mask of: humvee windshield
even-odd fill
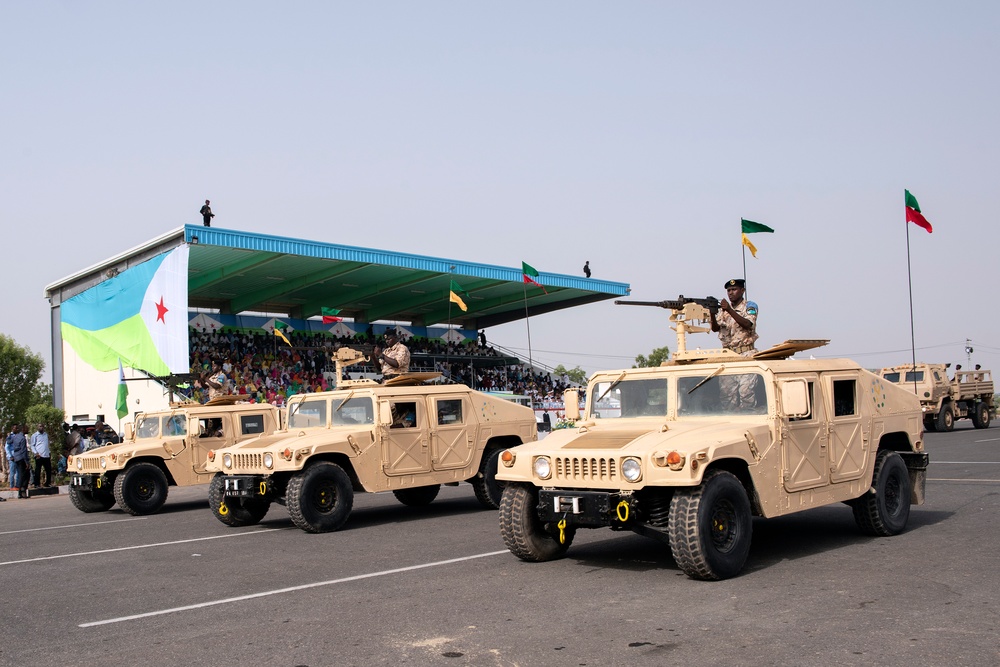
[[[714,416],[732,414],[767,414],[767,401],[763,377],[757,373],[731,374],[730,375],[681,377],[677,379],[677,414],[680,418],[694,416]]]
[[[353,397],[346,400],[334,398],[335,409],[333,413],[332,423],[335,425],[344,424],[372,424],[374,420],[372,402],[371,398],[367,396],[361,397]]]
[[[289,428],[304,428],[325,427],[327,424],[327,401],[323,399],[317,400],[306,400],[296,403],[291,409],[288,420],[288,424]]]
[[[136,439],[148,439],[160,437],[162,420],[162,432],[164,437],[170,437],[186,435],[187,429],[186,420],[183,415],[169,415],[165,416],[149,416],[141,418],[138,422],[136,429]]]
[[[594,386],[589,401],[592,408],[592,416],[604,419],[611,418],[627,418],[647,416],[666,416],[668,389],[667,379],[628,379],[620,381],[597,382]]]

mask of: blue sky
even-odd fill
[[[793,338],[831,338],[817,356],[850,356],[869,368],[905,362],[911,357],[903,189],[915,194],[936,231],[910,230],[917,359],[965,364],[965,340],[973,340],[973,362],[996,367],[1000,351],[994,296],[998,236],[993,203],[997,184],[1000,5],[985,2],[531,3],[41,2],[0,4],[3,158],[0,164],[0,216],[9,232],[1,330],[50,360],[49,313],[43,286],[185,223],[198,222],[202,200],[211,198],[217,226],[517,267],[523,259],[542,272],[577,274],[588,259],[596,277],[630,283],[636,300],[724,294],[723,281],[742,274],[741,216],[772,226],[775,234],[754,236],[759,258],[746,257],[750,295],[759,305],[762,346]],[[593,370],[630,365],[635,356],[674,342],[664,311],[617,307],[608,302],[531,319],[533,357],[543,362]],[[525,328],[522,322],[487,331],[491,341],[527,352]],[[691,346],[714,347],[717,339],[702,334]]]

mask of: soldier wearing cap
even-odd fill
[[[375,346],[372,357],[379,362],[383,377],[388,379],[409,371],[410,355],[408,348],[399,341],[399,335],[395,328],[389,328],[384,333],[386,347]]]
[[[736,278],[728,281],[724,284],[728,299],[720,300],[720,311],[717,316],[712,312],[710,320],[712,330],[718,333],[723,347],[746,357],[752,357],[756,351],[754,345],[758,337],[756,330],[758,308],[756,303],[745,299],[745,280]],[[720,377],[720,385],[724,402],[732,409],[756,407],[755,392],[758,375],[754,374]]]

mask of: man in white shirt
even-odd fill
[[[34,488],[39,488],[42,479],[41,474],[42,469],[46,470],[45,487],[51,486],[52,476],[51,462],[48,433],[46,433],[44,424],[38,424],[37,431],[31,436],[30,447],[35,459],[35,481]]]

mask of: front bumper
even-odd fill
[[[561,490],[540,490],[538,498],[538,518],[544,522],[557,522],[565,520],[567,525],[581,527],[625,527],[626,523],[638,516],[638,506],[636,498],[631,494],[597,491]]]
[[[256,475],[224,475],[223,480],[223,495],[227,497],[250,498],[266,496],[271,496],[274,491],[273,481],[270,476]]]
[[[105,475],[73,473],[70,480],[70,485],[78,490],[91,492],[96,490],[101,491],[110,491],[113,487],[113,481]]]

